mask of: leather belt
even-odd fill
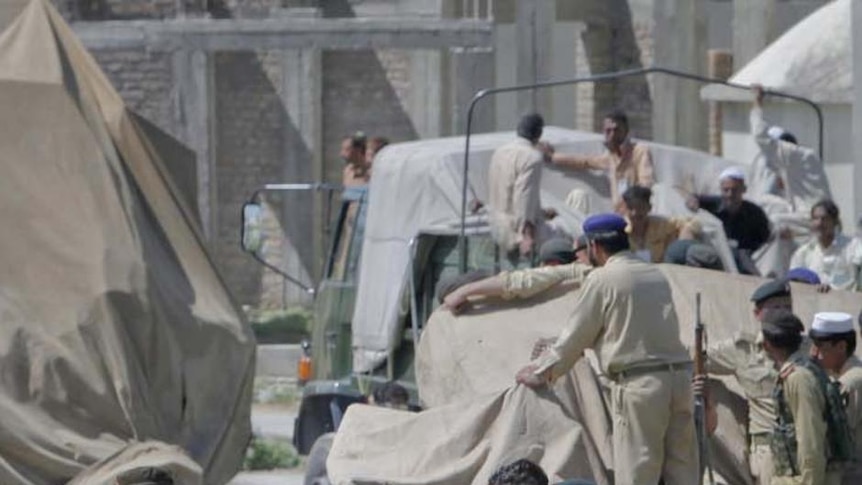
[[[635,366],[615,373],[610,374],[611,379],[615,381],[632,378],[648,374],[664,372],[670,372],[686,370],[687,371],[693,369],[693,363],[689,361],[688,362],[670,363],[659,363]]]

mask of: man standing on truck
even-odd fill
[[[517,129],[517,139],[499,148],[494,152],[489,169],[489,197],[488,204],[492,234],[496,243],[515,266],[521,257],[530,258],[542,242],[559,232],[546,221],[556,216],[554,209],[542,209],[540,203],[540,191],[543,157],[537,146],[544,128],[544,121],[540,114],[527,114],[520,119]]]
[[[602,370],[612,381],[611,396],[613,415],[613,457],[615,482],[629,484],[655,484],[662,478],[667,485],[697,484],[699,469],[693,414],[692,365],[689,354],[682,342],[670,286],[660,269],[639,259],[630,252],[625,219],[615,214],[602,214],[588,217],[582,226],[589,242],[588,252],[597,268],[588,275],[578,295],[572,315],[555,343],[537,359],[518,372],[516,381],[536,389],[567,373],[588,347],[594,348]]]
[[[585,155],[558,153],[549,145],[543,147],[553,164],[577,170],[600,170],[605,172],[609,183],[611,199],[614,209],[619,212],[622,208],[622,194],[629,188],[635,186],[650,188],[654,185],[654,166],[650,149],[644,144],[633,141],[630,136],[628,116],[622,110],[614,110],[606,115],[603,121],[604,142],[607,152],[597,155]]]

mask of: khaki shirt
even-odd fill
[[[588,156],[576,155],[567,155],[567,161],[565,165],[578,169],[589,169],[602,170],[606,172],[610,185],[610,193],[613,204],[618,205],[621,201],[622,194],[629,187],[636,185],[651,187],[655,184],[654,173],[654,166],[650,150],[646,145],[629,141],[623,144],[619,154],[608,151],[601,155]]]
[[[540,190],[543,156],[528,139],[519,138],[497,149],[492,157],[489,169],[489,193],[488,206],[493,237],[499,246],[507,251],[514,249],[521,240],[523,228],[528,221],[536,228],[544,219],[540,201]]]
[[[631,249],[636,252],[645,251],[649,251],[649,260],[654,263],[660,263],[664,261],[664,256],[668,246],[679,238],[680,232],[689,222],[690,218],[667,218],[655,215],[649,215],[647,225],[645,236],[642,241],[635,241],[631,236],[631,224],[626,228],[629,238]]]
[[[749,434],[771,433],[776,418],[773,391],[778,375],[773,362],[761,351],[758,339],[758,334],[745,332],[739,334],[734,338],[710,344],[707,349],[707,363],[709,373],[717,375],[734,375],[742,388],[749,405]]]
[[[569,280],[581,284],[593,268],[581,263],[575,262],[569,264],[526,269],[501,273],[505,281],[502,298],[506,299],[521,298],[528,298],[564,281]]]
[[[862,484],[862,361],[855,356],[851,356],[846,362],[838,379],[841,384],[843,393],[847,399],[847,405],[846,409],[849,426],[851,430],[855,445],[854,459],[844,467],[841,483],[848,485]]]
[[[589,347],[595,348],[601,370],[609,376],[626,369],[653,363],[670,363],[689,362],[690,358],[680,339],[680,331],[669,285],[662,272],[655,266],[637,259],[631,252],[625,251],[612,256],[603,267],[592,270],[577,295],[577,303],[564,329],[552,347],[536,361],[537,375],[545,375],[553,380],[566,373]]]
[[[796,353],[779,369],[779,374],[785,376],[783,384],[785,398],[794,421],[797,445],[797,476],[777,476],[772,479],[772,485],[819,485],[826,482],[826,437],[827,425],[823,417],[826,405],[825,398],[815,375],[809,370],[800,366],[794,366],[791,361],[800,353]]]

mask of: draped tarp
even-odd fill
[[[429,409],[417,414],[358,406],[349,408],[336,436],[327,467],[334,484],[382,483],[397,484],[487,483],[487,475],[498,466],[518,458],[532,458],[548,472],[564,478],[593,478],[600,484],[611,483],[613,465],[610,445],[611,415],[602,385],[605,379],[587,359],[581,359],[570,374],[557,382],[552,392],[534,393],[514,384],[514,373],[528,362],[537,339],[555,337],[574,308],[576,288],[562,286],[531,299],[518,302],[486,301],[460,317],[443,310],[435,312],[423,333],[416,360],[416,372],[420,398]],[[750,294],[766,279],[680,266],[660,265],[670,282],[684,344],[693,345],[696,293],[702,293],[702,318],[710,343],[733,338],[741,332],[757,332],[757,324],[753,321]],[[745,405],[733,376],[713,383],[713,397],[719,404],[720,425],[710,444],[712,463],[729,484],[748,484],[744,428]],[[816,311],[844,311],[857,315],[862,307],[862,294],[839,291],[818,294],[812,286],[793,284],[794,312],[808,325]],[[549,419],[557,424],[551,429],[541,427]],[[567,452],[567,460],[558,461]]]
[[[194,475],[185,455],[195,461],[204,483],[225,483],[239,468],[250,433],[250,407],[255,345],[250,329],[238,312],[206,252],[197,229],[194,201],[179,190],[193,179],[187,151],[166,135],[152,136],[155,129],[132,114],[56,10],[45,0],[33,0],[0,37],[0,217],[6,226],[0,244],[0,484],[65,483],[95,463],[114,456],[127,459],[124,449],[149,440],[181,447],[174,464]]]

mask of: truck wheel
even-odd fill
[[[306,464],[306,472],[304,480],[304,485],[330,485],[326,468],[326,461],[330,452],[335,433],[327,433],[320,436],[314,443],[309,452]]]

